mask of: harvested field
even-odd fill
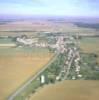
[[[99,32],[98,28],[97,30],[90,28],[77,27],[74,23],[70,22],[65,22],[67,21],[61,22],[59,22],[49,21],[45,19],[46,20],[37,20],[21,21],[16,21],[4,24],[0,24],[0,35],[3,36],[1,35],[13,36],[21,34],[23,34],[23,33],[28,35],[32,34],[36,34],[34,32],[46,31],[47,32],[68,32],[76,34],[75,33],[87,34],[85,33],[90,34],[98,34]]]
[[[10,55],[10,53],[8,54],[4,54],[4,55],[0,53],[0,100],[4,100],[12,93],[23,83],[29,78],[41,69],[51,58],[53,54],[46,52],[45,53],[43,52],[39,53],[41,52],[37,53],[38,52],[34,53],[26,53],[26,52],[24,53],[20,52],[22,53],[17,53]]]
[[[58,83],[57,83],[53,85],[53,84],[45,86],[45,87],[38,90],[30,99],[31,100],[97,100],[99,97],[99,81],[66,81]]]

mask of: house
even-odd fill
[[[44,84],[45,82],[45,76],[43,75],[42,74],[40,78],[41,84]]]

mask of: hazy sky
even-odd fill
[[[99,0],[0,0],[0,15],[3,14],[13,14],[18,15],[16,14],[21,15],[59,15],[63,16],[61,15],[70,16],[95,16],[95,17],[99,16]]]

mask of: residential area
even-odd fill
[[[48,49],[48,51],[54,54],[53,58],[37,73],[28,81],[24,84],[15,92],[7,99],[10,100],[19,100],[19,98],[27,98],[27,100],[32,96],[29,95],[31,95],[37,91],[37,89],[47,84],[53,84],[61,81],[68,80],[88,80],[92,79],[96,80],[99,79],[98,75],[99,73],[99,67],[98,63],[96,63],[98,55],[94,53],[87,53],[83,52],[80,46],[83,38],[83,36],[75,35],[64,35],[64,33],[60,33],[60,36],[59,33],[54,33],[53,35],[49,35],[53,33],[48,32],[50,33],[43,34],[43,33],[37,36],[38,37],[24,35],[13,37],[3,37],[0,39],[5,38],[5,40],[10,39],[10,42],[14,43],[16,45],[14,45],[9,48],[18,48],[23,49],[27,48],[31,50],[36,48],[36,50],[38,49],[39,51],[42,47],[44,49]],[[22,96],[23,92],[26,95]],[[31,87],[32,85],[32,88],[28,88]],[[30,51],[33,52],[35,51]],[[89,36],[88,38],[90,38]],[[8,44],[9,46],[9,43]],[[87,59],[89,60],[86,60]],[[93,73],[95,74],[92,74]]]

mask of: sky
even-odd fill
[[[99,17],[99,0],[0,0],[0,15],[42,15],[59,16],[86,16]]]

